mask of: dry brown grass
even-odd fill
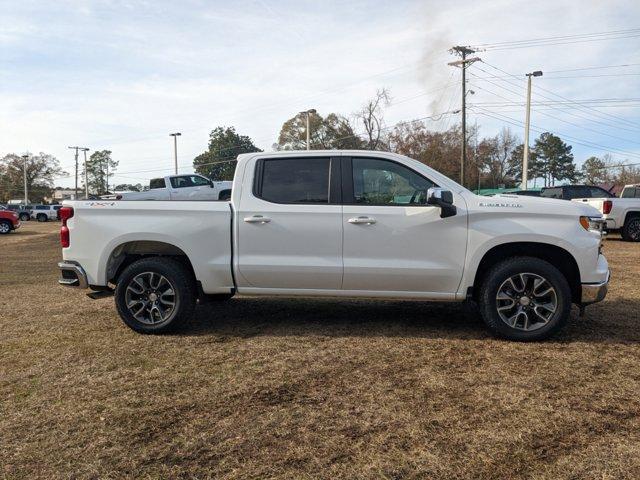
[[[138,336],[120,323],[111,299],[92,301],[81,292],[57,286],[57,225],[29,222],[19,233],[0,237],[0,478],[268,478],[640,478],[640,245],[607,240],[606,251],[612,265],[613,285],[606,302],[589,308],[584,319],[576,315],[561,336],[546,343],[520,344],[491,339],[470,307],[416,302],[315,299],[267,299],[237,298],[223,305],[199,307],[191,327],[177,336]]]

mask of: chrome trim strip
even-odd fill
[[[67,286],[76,287],[84,289],[88,288],[88,282],[86,274],[82,267],[76,263],[68,262],[59,262],[58,266],[61,271],[72,271],[77,277],[74,279],[59,278],[58,283],[62,285]]]
[[[608,287],[610,279],[610,270],[607,274],[607,278],[604,282],[592,284],[582,284],[581,304],[585,305],[600,302],[605,298],[608,291]]]

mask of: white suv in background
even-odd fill
[[[45,222],[49,220],[58,220],[58,210],[63,206],[59,205],[35,205],[31,213],[31,218],[36,220],[40,222]]]

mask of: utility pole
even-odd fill
[[[68,149],[75,149],[75,179],[74,196],[74,200],[76,200],[78,195],[78,151],[80,147],[76,146],[69,146]]]
[[[525,132],[525,138],[523,152],[522,179],[521,190],[527,190],[528,178],[529,143],[530,117],[531,100],[532,78],[544,75],[542,71],[535,71],[527,74],[527,104],[526,109]]]
[[[28,201],[27,180],[27,161],[29,158],[29,154],[24,154],[26,155],[22,155],[23,161],[23,167],[24,189],[24,202],[25,206],[29,203]]]
[[[85,199],[88,200],[89,198],[88,175],[87,162],[87,157],[86,152],[90,150],[89,148],[83,147],[79,147],[79,150],[83,152],[84,158],[84,165],[85,187]]]
[[[305,115],[306,119],[306,151],[310,150],[310,114],[315,114],[317,110],[313,109],[311,109],[304,111],[300,112],[300,113]]]
[[[178,170],[177,149],[177,137],[182,135],[181,134],[180,132],[179,132],[168,134],[174,138],[174,154],[175,172],[176,176],[178,174]]]
[[[475,53],[475,50],[462,46],[455,46],[450,49],[450,52],[461,56],[461,60],[447,63],[448,65],[461,67],[462,71],[462,123],[461,127],[462,133],[461,163],[460,170],[460,182],[464,187],[464,169],[466,161],[466,89],[466,68],[473,63],[481,60],[479,57],[467,58],[467,55]]]

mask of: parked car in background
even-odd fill
[[[640,185],[627,185],[623,190],[620,198],[594,199],[574,199],[575,202],[585,203],[599,210],[603,215],[603,217],[606,222],[605,227],[607,231],[619,231],[624,240],[636,242],[640,241]]]
[[[31,218],[35,219],[40,222],[45,222],[51,220],[56,220],[59,218],[58,211],[61,207],[61,205],[35,205],[31,214]]]
[[[16,204],[7,204],[6,208],[17,213],[20,220],[22,221],[26,221],[30,220],[33,207],[32,205]]]
[[[0,209],[0,234],[7,234],[20,227],[20,222],[18,214],[14,211],[8,209]]]
[[[150,183],[150,187],[148,191],[123,193],[116,196],[116,200],[180,200],[185,201],[218,200],[229,200],[231,196],[231,191],[232,181],[225,181],[215,182],[203,176],[196,174],[188,174],[186,175],[175,175],[159,178],[151,179]]]
[[[66,201],[62,210],[60,284],[110,292],[115,284],[116,307],[125,324],[141,333],[161,333],[190,319],[197,300],[229,300],[235,293],[252,295],[370,297],[454,301],[474,299],[488,328],[497,335],[515,340],[539,340],[554,334],[567,322],[572,302],[584,306],[604,299],[609,281],[608,263],[601,251],[601,213],[587,205],[514,195],[478,196],[445,176],[415,160],[389,152],[320,150],[240,154],[230,202],[180,202]]]
[[[601,187],[588,185],[561,185],[563,186],[543,187],[540,192],[540,197],[554,198],[568,200],[587,198],[616,198],[613,194]]]

